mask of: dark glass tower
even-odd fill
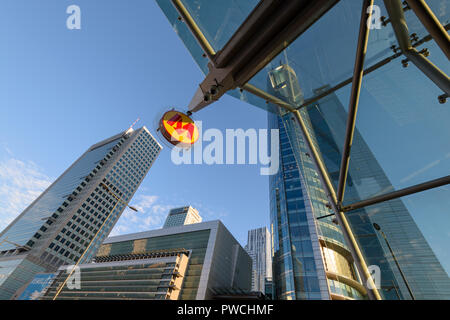
[[[269,127],[280,129],[280,172],[270,178],[271,226],[274,243],[273,273],[277,296],[281,299],[303,299],[328,298],[336,299],[345,298],[359,298],[364,291],[339,227],[333,223],[333,216],[319,218],[332,213],[326,196],[297,124],[292,115],[269,114]],[[379,224],[385,232],[416,299],[450,299],[450,280],[401,200],[397,199],[391,201],[348,212],[347,217],[368,265],[377,265],[381,272],[381,283],[380,294],[386,299],[411,299],[407,288],[380,233],[374,229],[373,223]],[[315,104],[301,111],[314,142],[321,155],[333,182],[337,184],[341,154],[341,147],[345,134],[347,113],[335,94],[330,94]],[[352,159],[346,189],[346,201],[357,201],[363,199],[368,185],[375,184],[381,189],[393,189],[392,185],[356,128],[352,148]],[[296,74],[288,65],[281,65],[269,73],[268,92],[297,105],[302,104],[303,98]],[[317,89],[316,94],[328,88]]]

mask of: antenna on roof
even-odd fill
[[[130,131],[133,127],[140,119],[139,116],[127,130],[126,132]]]

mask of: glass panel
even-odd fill
[[[29,239],[33,236],[51,215],[61,206],[64,201],[96,166],[98,161],[104,158],[109,151],[118,143],[119,138],[115,140],[88,152],[81,157],[62,175],[32,204],[26,208],[18,220],[12,223],[0,238],[0,251],[14,249],[19,245],[25,245]],[[8,241],[3,242],[4,238]]]
[[[357,39],[361,8],[361,3],[353,1],[341,1],[300,37],[256,75],[249,83],[266,92],[268,85],[268,73],[281,64],[289,64],[297,75],[301,90],[306,98],[310,98],[316,94],[315,90],[326,85],[334,85],[346,79],[352,75]],[[185,0],[184,3],[207,39],[215,49],[221,49],[232,34],[245,19],[246,14],[250,13],[257,1],[251,1],[243,5],[244,2],[235,3],[231,1],[214,2],[204,1]],[[158,3],[172,25],[204,73],[208,72],[207,64],[209,60],[203,56],[203,51],[184,23],[178,20],[178,13],[170,2],[158,0]],[[270,111],[275,111],[267,105],[266,101],[244,91],[234,90],[227,93],[234,97]],[[223,12],[238,12],[237,16],[232,19],[223,15],[211,14],[212,10],[217,11],[218,6],[223,8]],[[224,27],[223,23],[226,19],[228,24]],[[344,15],[346,19],[342,19]]]
[[[333,86],[352,76],[358,35],[361,10],[361,1],[340,1],[288,47],[274,59],[263,69],[248,82],[261,89],[266,90],[268,83],[267,77],[269,72],[281,65],[288,64],[293,70],[297,77],[299,85],[305,99],[308,99],[317,94],[314,91],[326,85]],[[296,100],[297,105],[304,101]]]
[[[204,53],[198,43],[189,30],[186,24],[179,19],[179,15],[177,11],[171,2],[166,0],[157,0],[157,3],[164,13],[175,31],[181,39],[193,57],[195,61],[199,66],[203,73],[207,73],[208,69],[207,65],[209,60],[203,56]]]
[[[0,285],[1,285],[5,282],[8,277],[16,268],[23,260],[24,259],[15,259],[17,260],[12,260],[2,261],[0,264]]]
[[[183,4],[189,12],[208,41],[216,52],[223,48],[231,37],[259,2],[259,0],[248,0],[244,1],[238,0],[229,0],[225,1],[221,0],[182,0]]]
[[[0,300],[7,300],[11,298],[18,288],[22,287],[32,279],[36,273],[44,271],[44,268],[33,263],[25,259],[15,259],[11,260],[6,260],[0,262]]]
[[[179,15],[178,13],[170,1],[162,0],[157,0],[158,4],[166,16],[170,23],[193,57],[195,61],[199,66],[203,73],[207,74],[208,70],[207,64],[209,60],[203,56],[204,53],[197,41],[193,36],[184,22],[183,22],[178,19]],[[268,108],[266,101],[252,94],[236,89],[228,92],[228,93],[234,97],[264,109]],[[227,27],[227,30],[236,30],[240,24],[233,20]],[[228,1],[221,1],[221,6],[227,6]],[[214,14],[214,19],[220,19],[221,15]],[[242,6],[243,2],[239,1],[240,10],[244,10]],[[240,16],[240,19],[244,20],[245,17]],[[208,39],[209,41],[213,41],[213,39]],[[203,28],[207,27],[206,23]],[[210,1],[202,1],[207,3]],[[231,34],[227,35],[231,37]],[[254,2],[252,1],[248,3]]]
[[[450,18],[449,13],[450,9],[447,0],[434,0],[430,1],[426,1],[427,4],[433,12],[436,17],[440,22],[444,26],[450,23]],[[428,35],[428,31],[426,29],[422,24],[415,14],[413,10],[409,10],[404,13],[407,25],[408,23],[408,28],[411,34],[415,33],[421,38],[424,36]],[[376,2],[380,2],[379,0]]]

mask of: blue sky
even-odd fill
[[[48,0],[42,1],[2,0],[0,6],[0,141],[0,230],[15,217],[92,144],[126,129],[139,117],[137,127],[145,125],[152,131],[159,116],[170,107],[185,108],[203,78],[202,73],[154,0]],[[268,178],[260,175],[258,165],[202,165],[176,166],[171,162],[169,149],[164,149],[131,202],[141,210],[138,214],[125,211],[113,233],[126,233],[157,228],[161,226],[170,207],[189,204],[197,208],[205,220],[221,219],[243,246],[246,242],[247,230],[269,225]],[[385,96],[383,91],[375,92],[379,87],[395,85],[405,78],[412,82],[424,78],[412,68],[404,69],[397,62],[391,78],[365,77],[373,91],[363,88],[360,105],[373,106],[358,109],[358,127],[396,189],[448,174],[450,157],[448,142],[449,132],[446,125],[449,114],[448,105],[437,105],[438,90],[426,79],[416,89],[419,94],[399,103],[396,95]],[[447,186],[404,198],[406,205],[446,269],[450,270],[450,257],[447,246],[450,239],[448,211],[450,188]],[[196,114],[196,120],[203,120],[203,128],[267,128],[267,115],[265,111],[225,95],[220,101]],[[66,8],[73,4],[80,5],[82,17],[81,30],[67,30],[66,25]],[[429,43],[432,62],[445,61]],[[348,95],[345,91],[340,97],[347,106]],[[405,148],[419,151],[412,153],[403,152]],[[441,63],[447,73],[450,66]]]
[[[0,191],[1,229],[37,196],[92,144],[128,128],[140,116],[137,127],[145,125],[152,131],[159,114],[171,107],[185,108],[204,76],[170,25],[155,1],[133,1],[133,7],[126,1],[2,1],[0,8],[0,69]],[[221,219],[239,241],[245,246],[248,229],[269,225],[268,177],[259,175],[259,165],[201,165],[175,166],[170,159],[170,151],[166,146],[131,202],[142,210],[137,214],[125,211],[113,234],[153,229],[161,226],[170,207],[189,204],[197,208],[205,220]],[[205,109],[196,119],[203,121],[203,128],[267,128],[267,114],[260,109],[226,95],[209,109]],[[81,30],[67,30],[65,10],[71,3],[81,7],[82,21]]]

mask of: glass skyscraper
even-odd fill
[[[136,130],[130,129],[93,145],[11,223],[0,235],[0,299],[12,299],[16,291],[29,282],[37,272],[54,272],[61,266],[90,260],[113,227],[155,160],[162,148],[145,127]],[[91,246],[86,250],[91,242]]]
[[[339,227],[334,224],[331,208],[296,122],[288,115],[269,113],[269,127],[280,129],[280,161],[281,169],[278,174],[270,178],[271,223],[274,240],[274,279],[278,298],[285,299],[324,298],[328,291],[324,276],[326,276],[331,298],[363,298],[364,291],[359,282],[359,278]],[[450,297],[450,280],[401,200],[395,200],[348,212],[347,217],[368,265],[374,265],[380,268],[380,292],[385,299],[410,299],[407,288],[381,235],[374,228],[373,223],[380,225],[384,231],[410,287],[416,299],[444,299]],[[341,155],[340,140],[344,137],[347,113],[335,94],[330,94],[308,109],[302,109],[302,116],[307,120],[309,132],[318,148],[334,183],[337,184]],[[350,169],[346,190],[347,197],[354,201],[360,200],[369,180],[379,188],[389,190],[392,186],[359,132],[355,129],[352,151],[354,164]],[[296,73],[285,63],[269,72],[268,91],[280,98],[286,99],[297,105],[302,103],[303,99]],[[316,90],[316,95],[329,88],[324,87]],[[365,186],[360,187],[365,179]]]
[[[142,232],[110,237],[106,239],[98,251],[94,264],[85,264],[80,266],[81,289],[75,290],[63,290],[57,299],[112,299],[116,298],[201,300],[212,299],[215,295],[230,291],[243,292],[249,291],[251,286],[251,260],[249,256],[224,225],[218,220],[175,226]],[[173,267],[166,264],[174,262],[166,260],[168,256],[173,256],[173,253],[187,255],[188,260],[183,268],[182,274],[173,277],[174,273]],[[44,299],[51,299],[55,296],[56,288],[64,279],[64,273],[60,273],[45,295]],[[133,266],[151,262],[151,257],[155,263],[157,257],[165,259],[136,271]],[[95,267],[110,266],[115,268],[96,273],[91,268]],[[101,279],[105,280],[99,287],[98,283]],[[168,297],[168,289],[173,290]]]
[[[449,109],[444,106],[447,100],[449,65],[446,56],[427,25],[423,24],[417,12],[399,1],[375,0],[371,17],[365,1],[343,0],[325,4],[318,1],[292,2],[229,1],[215,2],[203,0],[156,1],[206,76],[200,87],[206,98],[200,103],[198,91],[189,106],[195,112],[210,104],[209,95],[220,87],[219,96],[224,92],[269,112],[269,128],[280,129],[281,171],[270,178],[271,222],[270,231],[273,235],[273,275],[277,298],[284,299],[411,299],[410,289],[415,299],[450,299],[450,279],[437,257],[449,269],[447,238],[450,158],[447,153],[449,137]],[[427,13],[433,16],[435,27],[448,29],[450,12],[445,0],[427,1]],[[380,275],[381,287],[366,294],[361,278],[368,279],[369,273],[364,264]],[[347,243],[334,217],[335,212],[344,215],[349,224],[345,231],[354,235],[355,243]],[[355,268],[350,250],[356,253],[355,244],[360,248],[358,270],[365,273],[360,275]],[[418,61],[409,60],[410,49],[417,51]],[[394,260],[394,254],[405,277],[405,282]],[[357,81],[359,71],[363,74],[362,84]],[[383,24],[380,17],[390,17]],[[371,26],[365,23],[370,16]],[[386,241],[390,243],[392,255]]]

